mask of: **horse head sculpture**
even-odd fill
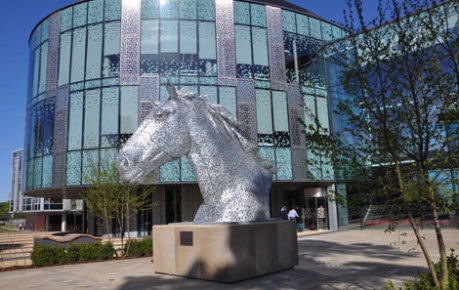
[[[147,174],[167,162],[186,156],[195,175],[203,198],[203,202],[195,215],[194,223],[242,222],[269,220],[269,192],[272,181],[272,175],[276,170],[269,161],[265,160],[259,156],[257,147],[244,137],[239,128],[237,123],[222,106],[208,102],[203,98],[193,93],[181,91],[176,91],[172,84],[168,81],[167,87],[170,98],[163,103],[157,103],[149,114],[119,152],[118,163],[118,168],[121,179],[135,183],[142,183]]]

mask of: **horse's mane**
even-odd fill
[[[250,154],[255,161],[267,171],[273,174],[277,173],[278,169],[274,167],[271,161],[261,157],[258,151],[258,147],[250,142],[249,140],[241,130],[238,121],[230,115],[226,109],[222,106],[218,104],[212,103],[208,101],[204,98],[192,92],[178,91],[177,95],[179,99],[187,100],[193,102],[191,103],[198,102],[204,105],[211,116],[219,120],[223,125],[227,133],[233,138],[237,140],[244,151]]]

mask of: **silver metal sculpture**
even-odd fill
[[[269,219],[269,193],[272,181],[272,175],[276,170],[269,161],[265,160],[259,156],[257,147],[249,142],[240,131],[236,120],[230,116],[222,106],[211,103],[193,93],[177,91],[169,81],[167,87],[170,96],[168,100],[163,103],[158,103],[119,152],[118,167],[122,179],[135,183],[142,183],[147,174],[167,162],[186,156],[197,179],[203,200],[194,218],[194,223],[215,223],[260,221]]]

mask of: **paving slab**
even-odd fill
[[[347,289],[383,289],[389,279],[399,286],[406,281],[412,281],[417,272],[427,270],[424,258],[410,229],[401,230],[391,234],[385,233],[383,228],[376,229],[352,230],[329,232],[302,233],[299,237],[299,265],[292,269],[232,284],[226,284],[154,273],[154,264],[151,257],[39,268],[22,270],[8,271],[0,273],[0,289],[117,289],[153,289],[164,290],[187,289],[254,289]],[[447,249],[459,250],[459,229],[443,229]],[[420,230],[431,252],[433,261],[438,261],[435,236],[433,229]]]

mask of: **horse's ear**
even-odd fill
[[[170,97],[170,99],[175,100],[179,99],[178,98],[178,95],[176,90],[174,86],[167,75],[166,76],[167,80],[167,84],[166,87]]]

